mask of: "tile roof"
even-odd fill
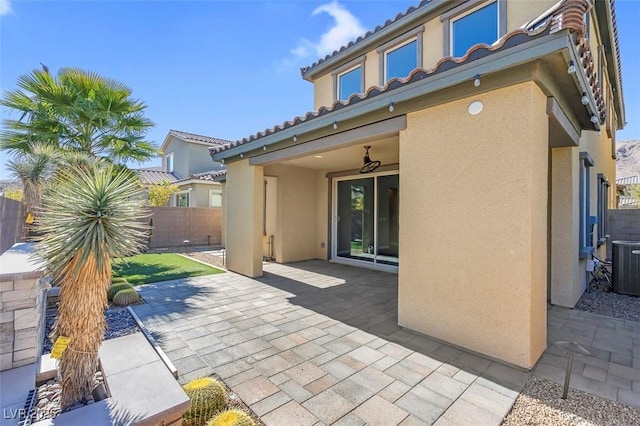
[[[138,175],[142,184],[144,185],[161,184],[165,181],[167,181],[170,183],[175,183],[180,180],[172,173],[150,169],[136,169],[135,171]]]
[[[371,87],[363,94],[353,94],[345,101],[336,101],[329,107],[321,107],[315,112],[309,112],[302,117],[298,116],[293,119],[227,145],[210,148],[210,152],[217,153],[258,140],[264,137],[312,120],[325,115],[356,104],[363,101],[411,84],[437,74],[489,55],[524,43],[539,37],[566,29],[579,33],[578,42],[579,54],[588,77],[601,117],[605,114],[603,98],[600,92],[593,60],[589,46],[583,43],[585,30],[584,15],[591,7],[590,0],[563,0],[560,7],[555,9],[547,16],[535,20],[544,24],[536,24],[535,29],[517,29],[505,35],[490,46],[482,43],[472,46],[462,58],[444,57],[431,69],[416,68],[405,78],[394,78],[390,80],[382,87]]]
[[[213,146],[217,146],[226,145],[232,143],[232,141],[201,135],[171,129],[169,132],[172,135],[178,138],[188,141],[192,141],[204,143],[209,144]]]
[[[342,52],[353,47],[354,45],[358,44],[383,30],[392,24],[410,15],[431,2],[431,0],[423,0],[416,6],[410,6],[406,11],[398,13],[394,18],[386,20],[384,24],[376,26],[374,30],[368,31],[362,36],[357,37],[355,41],[351,41],[346,45],[341,47],[340,49],[336,50],[315,62],[311,65],[300,69],[302,76],[303,76],[316,67]]]
[[[194,179],[203,180],[214,181],[221,177],[226,176],[226,169],[218,170],[214,170],[193,174],[188,178],[182,180],[182,181]]]
[[[621,177],[616,179],[616,184],[619,185],[640,185],[640,175],[634,175],[636,176]]]

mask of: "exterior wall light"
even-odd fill
[[[221,159],[220,162],[223,166],[224,164],[224,159]]]
[[[294,135],[293,138],[293,142],[297,142],[297,135]]]
[[[480,79],[480,75],[478,74],[474,76],[474,80],[473,83],[475,87],[479,87],[481,83]]]
[[[572,61],[571,60],[569,64],[568,71],[567,69],[568,74],[575,74],[576,72],[576,67],[574,62]]]
[[[267,147],[265,144],[263,147],[263,151],[267,151]]]
[[[338,127],[338,125],[337,121],[334,121],[333,124],[333,128],[335,131]]]
[[[389,112],[394,112],[394,103],[392,102],[390,103],[388,108]]]
[[[592,115],[591,118],[591,122],[594,124],[598,124],[600,120],[599,119],[596,115]]]
[[[244,154],[242,153],[240,153],[240,158],[243,158],[244,156]]]
[[[581,102],[583,105],[587,105],[589,103],[589,99],[586,92],[583,92],[581,100]]]

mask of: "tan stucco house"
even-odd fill
[[[585,289],[587,264],[595,249],[603,255],[607,245],[606,210],[615,206],[615,146],[615,132],[625,123],[614,0],[466,0],[434,0],[422,2],[303,70],[302,77],[314,85],[315,111],[229,145],[210,148],[212,158],[227,166],[226,221],[227,268],[250,277],[262,276],[262,257],[269,253],[278,263],[317,259],[398,273],[398,324],[407,328],[511,364],[531,369],[546,347],[546,302],[573,307]]]
[[[224,194],[224,181],[226,177],[226,168],[219,162],[212,162],[207,150],[212,147],[225,147],[232,141],[175,130],[170,130],[161,147],[162,165],[156,168],[136,170],[143,185],[147,186],[167,182],[177,185],[180,191],[171,197],[168,206],[179,207],[222,207]]]

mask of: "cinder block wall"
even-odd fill
[[[608,230],[610,237],[609,241],[640,241],[640,209],[617,209],[608,211]],[[607,258],[612,259],[612,244],[607,244]]]
[[[222,208],[151,207],[153,222],[153,229],[149,248],[185,246],[184,241],[189,240],[190,246],[207,245],[222,245]]]
[[[0,254],[3,253],[15,244],[22,241],[23,226],[25,217],[23,203],[3,197],[0,197]]]

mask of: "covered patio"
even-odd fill
[[[264,264],[264,277],[250,278],[231,273],[144,286],[141,292],[148,304],[135,307],[135,311],[154,334],[178,369],[183,382],[215,373],[269,425],[356,424],[463,424],[472,418],[480,424],[500,425],[529,376],[526,371],[501,364],[407,330],[397,326],[397,275],[315,260],[286,265],[273,263]]]

